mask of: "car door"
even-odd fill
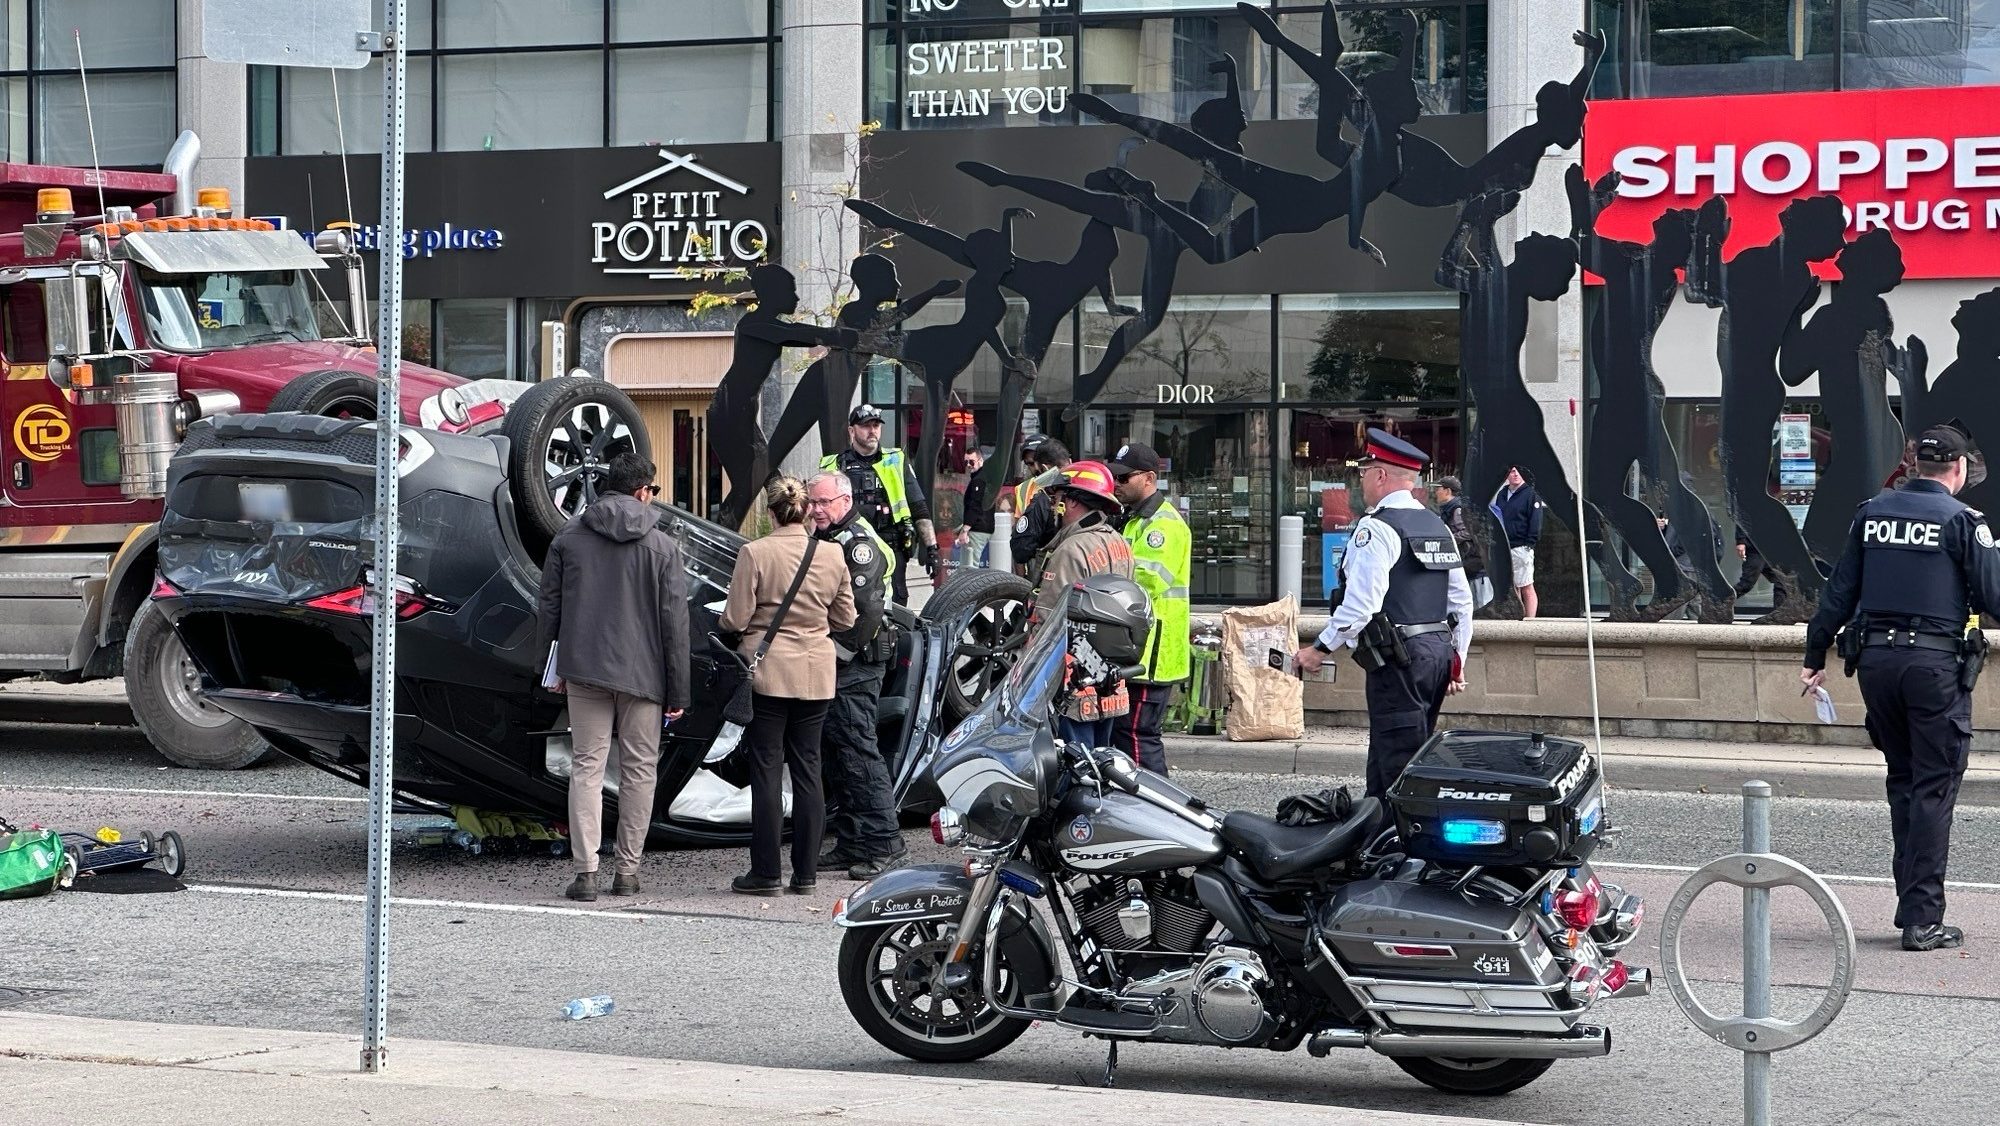
[[[42,275],[27,271],[0,285],[0,369],[4,369],[4,387],[0,387],[0,418],[4,418],[5,464],[4,489],[8,503],[20,510],[13,523],[60,525],[117,522],[118,513],[85,511],[93,505],[133,511],[132,520],[149,519],[151,502],[134,503],[120,489],[120,449],[114,408],[107,402],[85,403],[49,378],[48,319]],[[92,351],[110,350],[102,301],[92,300]]]

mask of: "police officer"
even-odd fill
[[[907,852],[899,830],[891,780],[877,743],[877,703],[894,645],[894,630],[884,627],[886,579],[892,553],[854,506],[852,484],[845,474],[823,470],[807,483],[808,514],[819,539],[839,544],[848,567],[856,609],[856,624],[832,636],[838,660],[835,695],[828,712],[823,733],[826,790],[838,805],[828,823],[837,843],[817,860],[819,871],[846,869],[852,879],[871,879]]]
[[[935,570],[937,562],[936,536],[929,506],[910,462],[902,449],[881,447],[883,416],[876,407],[863,403],[849,414],[850,449],[822,458],[819,469],[844,473],[852,484],[854,502],[864,516],[894,550],[891,567],[894,600],[907,605],[908,595],[905,569],[913,554],[927,573]]]
[[[1047,435],[1039,434],[1026,439],[1021,459],[1028,475],[1015,487],[1014,504],[1016,519],[1010,542],[1012,558],[1020,563],[1030,563],[1056,537],[1061,525],[1054,508],[1053,487],[1061,481],[1063,469],[1072,463],[1070,452],[1061,442]],[[1030,569],[1029,576],[1032,580],[1036,573]]]
[[[1130,683],[1131,710],[1113,721],[1111,745],[1130,754],[1142,767],[1163,774],[1167,772],[1162,733],[1165,712],[1175,685],[1187,679],[1190,671],[1190,639],[1191,535],[1187,524],[1158,483],[1162,460],[1151,447],[1137,443],[1121,446],[1107,466],[1114,479],[1119,501],[1124,504],[1123,533],[1135,556],[1135,579],[1149,599],[1153,622],[1141,659],[1146,672]]]
[[[1984,635],[1967,620],[1975,613],[2000,610],[2000,552],[1982,514],[1954,498],[1967,483],[1969,458],[1976,455],[1966,434],[1950,425],[1925,430],[1917,443],[1915,477],[1859,505],[1845,548],[1809,625],[1801,679],[1808,691],[1823,684],[1827,649],[1840,628],[1841,651],[1851,673],[1857,667],[1869,735],[1886,760],[1898,904],[1894,919],[1904,950],[1923,951],[1961,946],[1963,931],[1945,923],[1944,883],[1953,810],[1970,747],[1970,691],[1984,653]]]
[[[1382,430],[1369,427],[1366,455],[1359,465],[1361,493],[1368,512],[1356,523],[1340,569],[1343,597],[1319,638],[1294,656],[1301,671],[1314,672],[1338,645],[1354,645],[1357,663],[1367,670],[1366,695],[1370,723],[1366,795],[1383,797],[1433,729],[1445,696],[1464,690],[1463,665],[1471,637],[1472,597],[1450,528],[1410,492],[1430,458],[1418,448]]]

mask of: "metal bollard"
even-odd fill
[[[1770,1054],[1803,1043],[1826,1029],[1843,1007],[1854,980],[1854,939],[1851,923],[1840,900],[1815,873],[1771,851],[1770,812],[1771,786],[1759,780],[1744,783],[1744,852],[1714,860],[1694,873],[1678,890],[1668,906],[1661,927],[1662,973],[1678,1006],[1697,1028],[1722,1044],[1744,1052],[1745,1126],[1766,1126],[1770,1119]],[[1782,886],[1798,887],[1811,897],[1826,919],[1836,943],[1832,982],[1814,1010],[1800,1021],[1784,1021],[1771,1018],[1770,890]],[[1744,889],[1744,1013],[1729,1018],[1709,1011],[1694,997],[1681,957],[1681,931],[1690,907],[1702,891],[1716,883],[1731,883]]]
[[[1303,605],[1302,586],[1303,518],[1295,514],[1280,517],[1277,538],[1277,554],[1278,572],[1277,593],[1280,600],[1289,595],[1298,604]]]
[[[1014,565],[1011,554],[1011,546],[1012,522],[1007,520],[996,520],[996,528],[989,542],[986,567],[997,571],[1008,572],[1012,570]]]

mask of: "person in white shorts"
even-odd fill
[[[1532,485],[1526,481],[1519,466],[1509,466],[1504,482],[1494,495],[1490,508],[1504,530],[1508,542],[1513,584],[1523,602],[1525,619],[1537,617],[1538,601],[1534,586],[1534,550],[1541,533],[1545,508]]]

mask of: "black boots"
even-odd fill
[[[1934,923],[1922,926],[1907,927],[1902,930],[1901,946],[1906,951],[1918,952],[1961,947],[1963,943],[1963,933],[1960,928],[1940,923]]]

